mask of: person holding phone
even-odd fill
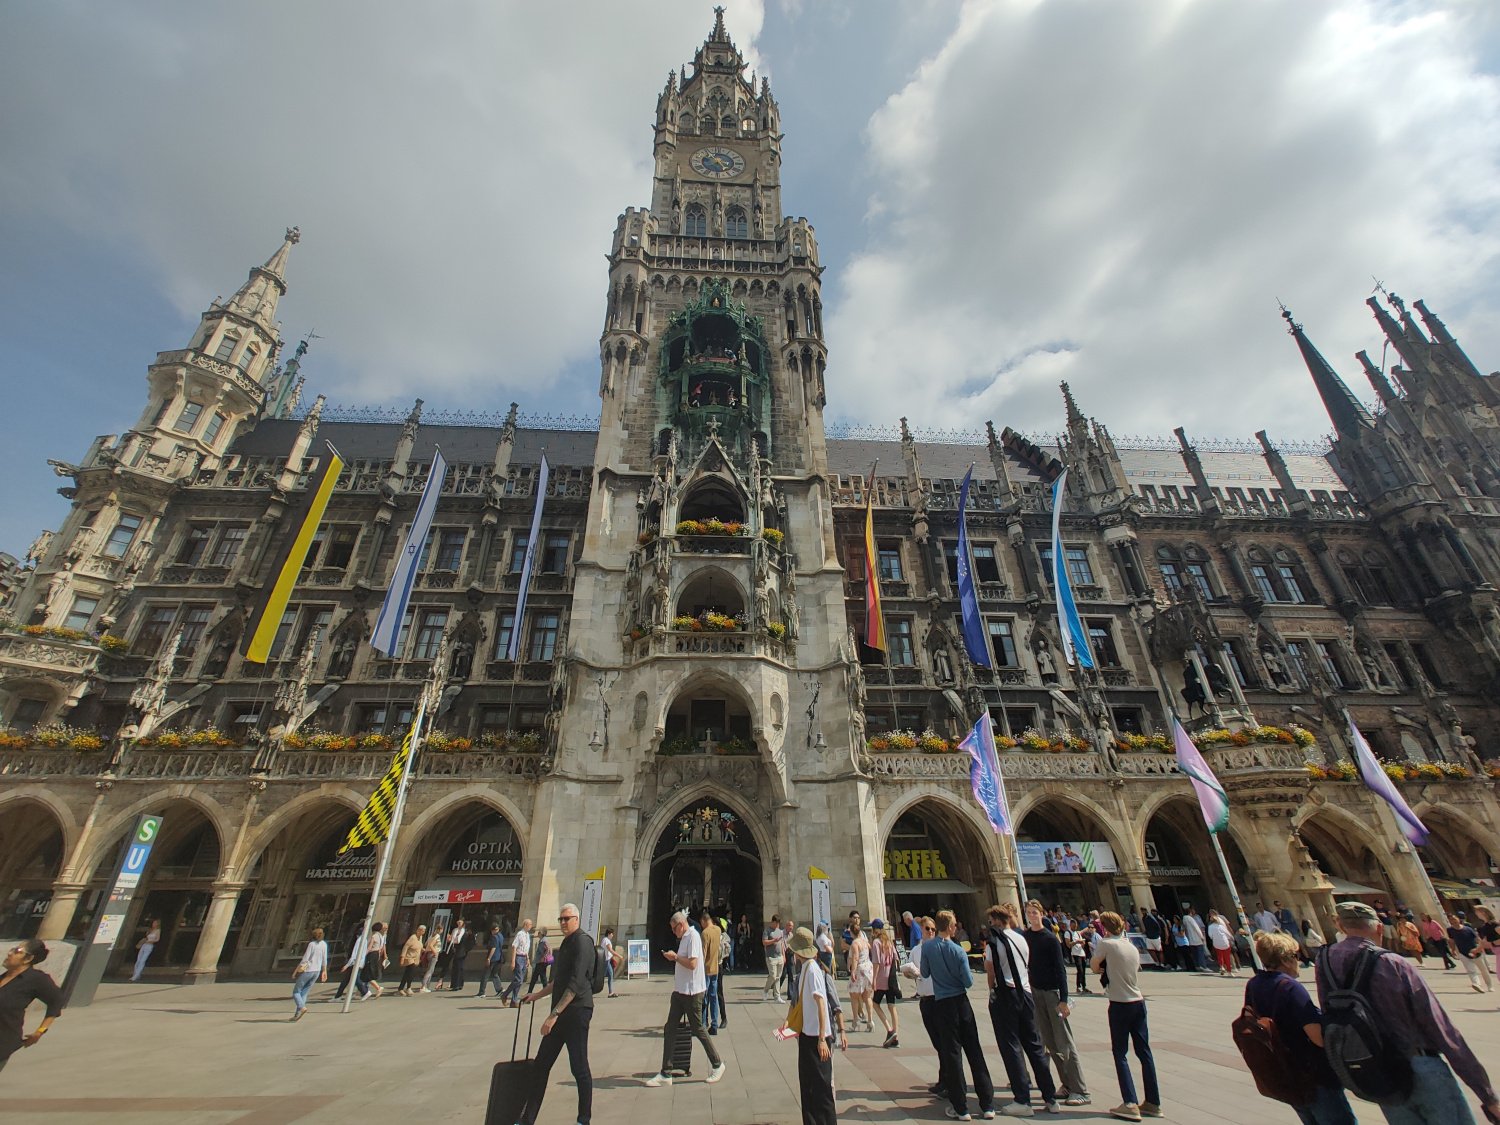
[[[703,999],[706,992],[705,959],[701,935],[689,924],[686,913],[679,911],[672,915],[670,926],[679,943],[677,950],[662,950],[663,956],[674,965],[674,987],[664,1031],[662,1062],[660,1072],[644,1083],[651,1087],[671,1086],[673,1080],[670,1068],[683,1016],[687,1019],[688,1033],[697,1038],[704,1048],[711,1066],[706,1082],[712,1084],[722,1080],[726,1067],[702,1024]]]

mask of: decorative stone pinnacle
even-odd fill
[[[284,239],[288,244],[297,245],[300,241],[300,229],[297,225],[286,229]]]

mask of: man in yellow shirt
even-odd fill
[[[716,923],[710,911],[705,909],[700,912],[699,927],[704,949],[704,968],[706,984],[704,1022],[709,1035],[717,1036],[719,1011],[718,994],[720,985],[719,970],[722,949],[723,931]]]

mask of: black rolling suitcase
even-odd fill
[[[677,1038],[675,1043],[670,1065],[673,1076],[691,1076],[692,1053],[697,1038],[691,1033],[688,1018],[684,1014],[680,1019]]]
[[[484,1125],[512,1125],[521,1120],[530,1090],[531,1053],[535,1006],[527,1005],[532,1017],[528,1024],[528,1041],[525,1059],[517,1060],[515,1055],[519,1035],[520,1011],[516,1012],[516,1024],[510,1060],[495,1063],[492,1073]]]

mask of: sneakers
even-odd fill
[[[1139,1109],[1142,1117],[1159,1118],[1163,1116],[1162,1108],[1159,1104],[1146,1102],[1140,1104]]]
[[[1070,1107],[1087,1105],[1091,1103],[1091,1098],[1088,1094],[1069,1093],[1067,1096],[1062,1098],[1062,1104]]]
[[[428,987],[424,987],[420,989],[420,993],[430,993],[434,990]]]
[[[670,1086],[674,1083],[671,1075],[667,1074],[658,1073],[644,1083],[648,1087],[654,1087]],[[1135,1120],[1139,1120],[1138,1114]]]
[[[302,1018],[305,1014],[306,1009],[302,1008],[297,1010],[291,1018],[289,1022],[296,1022]]]
[[[1060,1114],[1062,1111],[1059,1102],[1055,1099],[1044,1101],[1044,1108],[1047,1113],[1054,1114]]]
[[[887,1033],[882,1046],[888,1048],[899,1046],[899,1041],[895,1031]]]
[[[1034,1109],[1029,1103],[1011,1102],[999,1110],[1002,1117],[1033,1117],[1035,1113]]]
[[[992,1108],[981,1111],[980,1118],[986,1120],[993,1120],[996,1116],[996,1111]]]
[[[1138,1122],[1142,1120],[1142,1115],[1140,1107],[1134,1103],[1124,1103],[1110,1109],[1108,1114],[1118,1119],[1127,1121]]]
[[[726,1064],[722,1062],[712,1067],[709,1074],[705,1080],[707,1084],[712,1084],[716,1083],[722,1079],[727,1069]]]
[[[959,1121],[972,1121],[972,1116],[967,1112],[958,1112],[950,1105],[945,1108],[945,1114],[947,1118]]]

